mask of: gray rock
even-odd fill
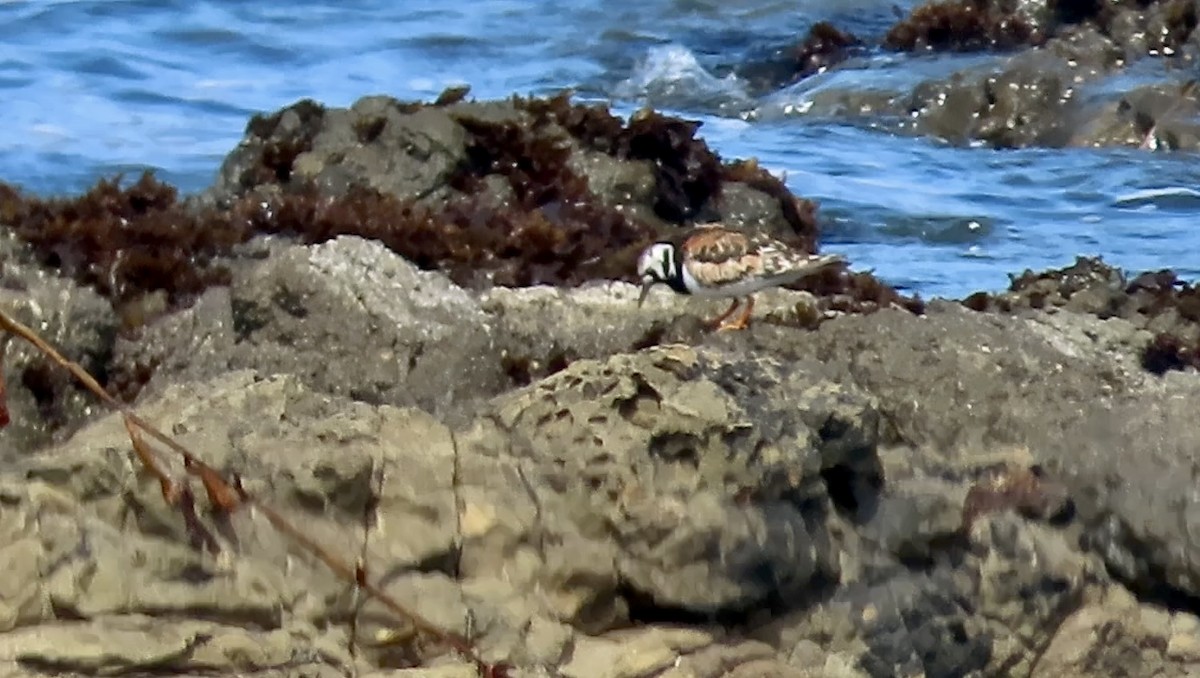
[[[445,184],[448,175],[466,156],[466,132],[440,109],[414,109],[389,97],[370,96],[358,100],[349,109],[331,108],[304,102],[267,116],[258,116],[249,123],[246,136],[224,161],[215,184],[207,191],[203,200],[221,202],[240,196],[255,187],[272,181],[284,185],[312,180],[325,195],[342,195],[352,186],[370,187],[406,200],[424,197]],[[265,168],[279,166],[288,173],[281,177],[263,173]]]
[[[91,288],[82,287],[35,262],[29,249],[5,230],[0,235],[0,303],[13,318],[27,325],[67,356],[94,374],[103,373],[112,352],[119,321],[110,304]],[[64,371],[52,364],[22,341],[8,340],[2,367],[10,416],[0,448],[0,461],[7,461],[51,442],[57,432],[60,438],[67,436],[97,411],[91,396],[83,392]]]
[[[1122,146],[1155,150],[1194,150],[1200,147],[1200,128],[1195,121],[1200,105],[1193,87],[1186,83],[1168,82],[1160,84],[1139,87],[1109,99],[1072,138],[1070,145],[1096,147]]]
[[[509,383],[492,340],[490,322],[477,301],[438,272],[422,272],[375,241],[345,235],[320,245],[280,247],[264,261],[246,260],[239,263],[231,289],[211,289],[191,308],[155,323],[139,339],[121,343],[116,359],[125,370],[136,371],[139,366],[156,365],[148,391],[182,380],[211,377],[235,369],[252,369],[263,375],[292,374],[323,393],[347,396],[363,402],[418,406],[441,416],[469,410],[474,401],[495,394]]]
[[[1193,534],[1190,406],[1200,394],[1194,372],[1149,376],[1137,364],[1149,331],[1132,320],[1095,318],[1109,282],[1092,280],[1070,297],[1006,315],[973,312],[955,303],[933,303],[923,318],[896,310],[827,319],[815,331],[797,329],[807,294],[779,291],[762,294],[753,327],[742,333],[710,334],[699,323],[722,305],[655,291],[639,310],[634,286],[617,283],[564,291],[541,288],[468,293],[361,240],[342,239],[317,247],[264,245],[265,260],[242,259],[231,289],[212,291],[187,313],[163,318],[150,332],[162,375],[147,388],[137,410],[279,510],[429,621],[473,638],[486,660],[511,660],[518,675],[687,675],[724,676],[1003,675],[1014,670],[1084,676],[1089,665],[1113,672],[1143,665],[1130,648],[1154,647],[1149,663],[1168,675],[1185,675],[1199,657],[1195,617],[1134,600],[1137,616],[1112,617],[1105,600],[1173,591],[1196,596],[1200,572]],[[15,674],[44,665],[72,671],[281,672],[405,671],[417,662],[428,675],[458,675],[471,669],[300,551],[250,509],[219,526],[196,482],[199,516],[224,548],[218,557],[194,550],[179,511],[165,505],[158,483],[137,467],[121,418],[109,415],[0,472],[0,558],[12,582],[0,583],[0,664]],[[1038,467],[1068,498],[1074,512],[1031,513],[1001,503],[964,525],[964,503],[989,470]],[[345,386],[366,379],[369,345],[400,352],[424,341],[428,348],[368,396]],[[510,389],[504,356],[529,360],[524,388]],[[742,618],[751,638],[724,638],[716,619]],[[646,622],[671,616],[712,620],[705,627]],[[149,623],[154,641],[135,647],[127,640]],[[88,649],[99,642],[118,648],[100,658]],[[28,640],[44,629],[49,646]]]
[[[476,543],[490,552],[512,550],[529,541],[548,559],[547,545],[570,539],[571,548],[548,552],[569,559],[592,579],[613,589],[592,592],[598,600],[612,599],[620,580],[637,603],[709,613],[748,610],[773,597],[796,595],[815,577],[833,574],[833,549],[822,519],[833,507],[821,472],[836,467],[851,473],[873,470],[877,417],[869,399],[820,378],[797,363],[786,368],[770,359],[745,359],[721,352],[669,346],[600,361],[583,360],[527,388],[497,399],[493,410],[459,440],[464,457],[514,457],[535,504],[536,525],[502,526],[495,518],[465,543],[464,573],[486,565],[495,556],[471,555]],[[474,508],[468,496],[465,512],[493,516],[503,509],[481,498]],[[574,579],[569,569],[557,575],[568,582]],[[472,470],[464,466],[463,475],[469,488]]]

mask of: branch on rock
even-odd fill
[[[418,632],[473,661],[482,678],[507,678],[510,668],[507,664],[485,662],[467,638],[441,628],[403,605],[367,579],[365,567],[352,565],[312,538],[277,511],[259,501],[245,490],[238,477],[229,480],[220,472],[204,462],[185,446],[152,425],[110,394],[81,366],[63,356],[30,328],[0,309],[0,331],[7,333],[0,340],[0,364],[11,335],[24,340],[49,359],[67,371],[110,408],[121,413],[135,454],[144,468],[159,482],[164,500],[167,504],[180,510],[194,549],[205,548],[214,555],[220,551],[219,542],[202,522],[195,509],[195,497],[186,477],[181,478],[172,473],[167,455],[149,444],[142,435],[147,435],[179,455],[188,476],[197,478],[204,488],[213,513],[227,516],[244,507],[253,507],[278,531],[325,565],[337,576],[379,601]],[[0,370],[0,428],[8,423],[3,377]]]

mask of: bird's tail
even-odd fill
[[[804,268],[806,272],[815,272],[839,264],[846,263],[846,259],[843,255],[835,253],[814,255],[810,259],[808,263]]]

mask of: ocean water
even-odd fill
[[[873,269],[883,280],[926,296],[959,297],[979,289],[1002,290],[1010,273],[1070,264],[1077,255],[1095,255],[1134,271],[1172,267],[1189,279],[1200,273],[1196,156],[1131,150],[997,150],[953,146],[934,139],[895,136],[858,121],[839,121],[794,114],[819,78],[777,91],[759,91],[730,74],[734,65],[768,56],[801,38],[814,21],[829,20],[866,38],[880,35],[892,19],[892,2],[869,0],[576,0],[373,1],[161,0],[0,0],[0,111],[0,179],[43,195],[80,192],[101,176],[150,168],[187,192],[209,185],[223,156],[239,141],[249,116],[310,97],[330,105],[347,105],[365,94],[387,94],[406,99],[431,99],[447,86],[469,84],[477,99],[552,93],[570,87],[579,99],[607,101],[623,115],[646,105],[704,122],[701,133],[724,159],[755,157],[799,194],[819,201],[824,219],[823,248],[847,253],[856,269]],[[931,72],[998,57],[912,57],[877,53],[836,74],[843,84],[914,83]]]

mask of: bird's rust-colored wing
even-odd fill
[[[759,233],[747,234],[715,225],[696,226],[683,243],[683,248],[686,253],[685,264],[692,276],[704,285],[719,285],[739,281],[749,277],[773,278],[794,273],[803,273],[806,269],[827,264],[831,258],[814,255],[793,248],[765,234]]]
[[[715,286],[738,281],[761,270],[763,260],[750,236],[718,226],[698,226],[683,242],[684,264],[695,279],[705,286]]]

